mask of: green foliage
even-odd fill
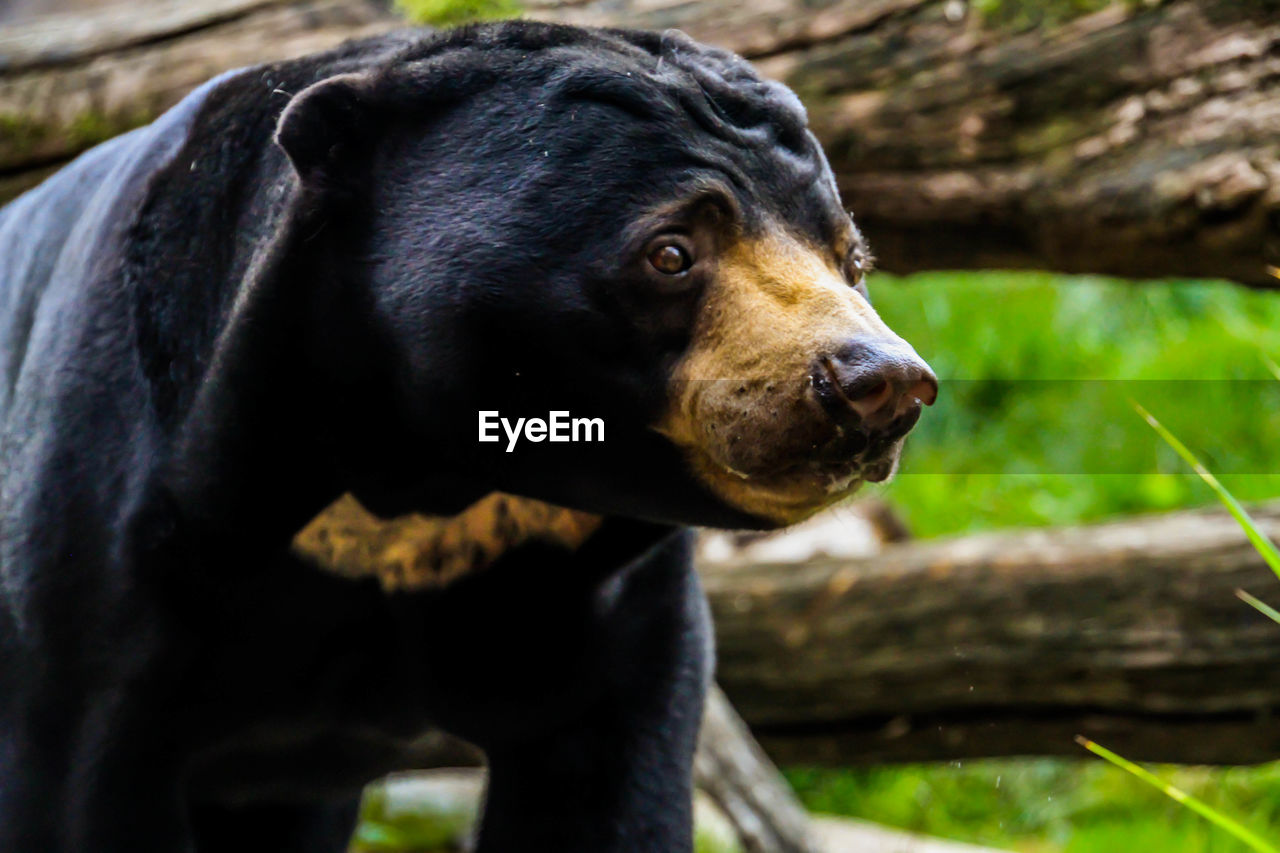
[[[1280,449],[1266,425],[1280,422],[1280,387],[1259,355],[1280,355],[1280,298],[1224,284],[1189,282],[1141,285],[1094,278],[1068,278],[1036,273],[932,273],[901,279],[878,275],[872,286],[876,306],[888,323],[914,345],[938,372],[942,385],[938,404],[925,414],[909,441],[901,472],[884,492],[921,536],[996,527],[1074,523],[1121,513],[1162,510],[1207,503],[1213,499],[1171,449],[1132,413],[1133,398],[1159,412],[1170,428],[1201,453],[1229,489],[1245,502],[1280,496]]]
[[[0,117],[0,149],[7,148],[11,153],[21,155],[28,153],[47,137],[48,128],[40,123],[17,114],[3,113]]]
[[[1021,31],[1040,26],[1054,26],[1116,4],[1116,0],[972,0],[972,7],[984,23],[990,26]],[[1135,5],[1129,1],[1125,5]]]
[[[436,853],[459,850],[477,816],[477,805],[474,801],[443,795],[420,797],[407,808],[391,799],[385,784],[375,784],[367,788],[361,805],[360,820],[351,847],[352,853],[399,853],[403,851],[428,851]]]
[[[791,768],[785,773],[807,807],[814,811],[857,817],[923,833],[1027,853],[1105,853],[1133,849],[1178,853],[1243,853],[1251,848],[1220,832],[1160,792],[1100,762],[1057,759],[1003,759],[846,770]],[[1245,825],[1267,838],[1280,837],[1280,767],[1280,763],[1254,767],[1220,768],[1157,766],[1154,771],[1158,778],[1240,818]]]
[[[74,148],[81,149],[92,147],[113,137],[149,123],[155,117],[142,108],[138,108],[128,113],[108,115],[91,111],[84,111],[76,115],[67,126],[68,139]]]
[[[415,23],[439,27],[450,27],[476,21],[492,20],[519,16],[522,10],[521,4],[516,0],[395,0],[395,6],[406,18]]]
[[[112,122],[105,115],[86,111],[76,115],[69,124],[67,129],[68,135],[73,145],[78,148],[85,148],[90,147],[108,139],[129,128]]]
[[[140,107],[122,113],[108,114],[85,110],[72,117],[63,131],[65,146],[74,151],[86,149],[117,135],[148,123],[155,116]],[[55,130],[47,121],[43,122],[18,114],[6,113],[0,115],[0,150],[11,156],[28,156],[38,148],[57,141],[51,138]]]

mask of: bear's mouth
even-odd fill
[[[786,525],[800,521],[854,494],[865,482],[882,482],[890,478],[897,468],[903,442],[900,438],[889,447],[870,457],[864,454],[837,459],[808,456],[789,460],[766,469],[747,471],[737,469],[703,449],[694,454],[693,465],[713,490],[731,502],[776,525]]]
[[[906,436],[912,431],[920,416],[919,407],[910,409],[880,428],[872,429],[826,417],[829,402],[823,398],[822,388],[810,386],[802,396],[806,403],[799,408],[797,420],[780,436],[777,444],[762,453],[757,446],[745,452],[741,444],[704,445],[701,450],[711,463],[736,479],[774,487],[784,492],[807,488],[812,492],[814,505],[824,505],[831,495],[847,495],[864,482],[882,482],[889,479],[896,471]]]
[[[743,481],[752,481],[763,484],[776,484],[785,489],[787,484],[810,484],[817,503],[834,494],[846,494],[854,490],[863,482],[882,482],[890,478],[897,468],[904,442],[901,436],[887,444],[869,439],[864,435],[858,440],[866,450],[841,457],[827,454],[780,464],[765,470],[746,472],[720,460],[715,460],[725,472]]]

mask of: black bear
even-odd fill
[[[210,81],[152,124],[95,148],[0,213],[0,851],[340,851],[365,782],[414,763],[416,737],[436,725],[480,746],[490,767],[480,851],[690,851],[690,766],[711,659],[706,607],[691,565],[686,525],[773,527],[796,520],[893,471],[902,439],[937,392],[929,367],[878,319],[865,297],[867,253],[796,97],[737,58],[680,35],[513,23],[375,38],[302,59],[235,71]],[[296,532],[346,493],[383,518],[415,513],[464,518],[434,557],[448,584],[390,583],[319,570],[290,545]],[[602,425],[603,441],[481,441],[484,418],[527,419],[559,412]]]

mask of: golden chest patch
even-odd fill
[[[293,540],[293,551],[326,570],[348,577],[376,576],[386,591],[439,588],[464,575],[490,566],[506,552],[530,542],[545,542],[576,550],[600,527],[602,517],[533,500],[494,492],[452,517],[411,515],[385,520],[368,512],[350,493],[341,497],[310,522]]]

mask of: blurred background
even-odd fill
[[[856,821],[1003,850],[1079,853],[1141,847],[1173,853],[1220,853],[1250,849],[1152,788],[1083,752],[1072,735],[1095,738],[1280,842],[1280,629],[1234,597],[1237,587],[1280,604],[1280,585],[1206,486],[1134,409],[1139,403],[1169,427],[1253,511],[1264,532],[1279,533],[1280,443],[1280,72],[1280,5],[1268,0],[435,0],[100,0],[0,0],[0,203],[33,185],[88,146],[150,120],[200,82],[228,68],[281,59],[414,22],[437,26],[515,15],[578,23],[679,29],[744,54],[801,94],[853,213],[880,259],[870,287],[876,308],[933,366],[943,384],[939,402],[913,434],[897,478],[793,532],[771,537],[707,532],[700,554],[718,624],[721,687],[816,823],[788,829],[792,813],[752,796],[778,780],[744,729],[706,750],[753,756],[764,776],[737,778],[714,762],[701,770],[700,850],[960,850]],[[479,782],[473,772],[451,772],[375,785],[353,847],[366,851],[458,849],[475,815]]]

